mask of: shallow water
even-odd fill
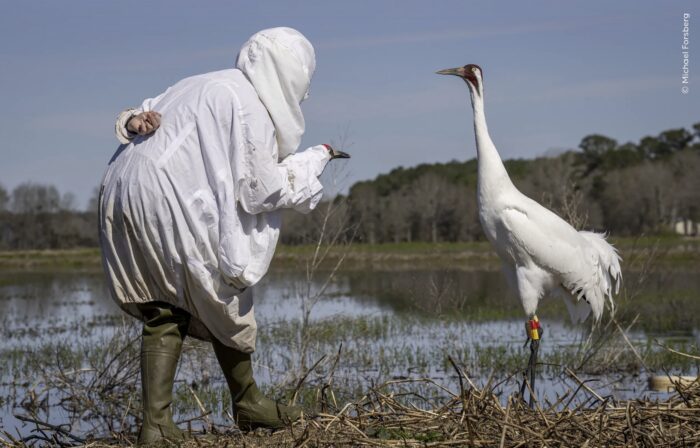
[[[491,374],[501,383],[495,390],[506,395],[518,389],[519,377],[508,379],[524,362],[528,353],[524,347],[524,320],[519,303],[507,293],[499,272],[419,271],[356,271],[339,273],[320,300],[311,308],[306,367],[325,354],[330,361],[342,343],[342,354],[334,375],[334,387],[344,388],[347,396],[369,385],[393,379],[430,378],[453,390],[458,390],[457,377],[446,356],[451,355],[476,383],[483,384]],[[21,367],[24,353],[45,345],[61,343],[76,349],[107,343],[133,322],[111,301],[101,273],[47,273],[0,274],[0,309],[2,338],[0,354],[6,367],[0,374],[0,396],[16,395],[0,405],[0,426],[14,433],[30,430],[12,416],[25,411],[17,406],[23,393],[35,386],[38,379]],[[258,381],[266,387],[292,381],[301,361],[297,353],[302,345],[302,298],[308,290],[317,291],[327,278],[321,273],[309,286],[302,272],[276,270],[255,288],[255,310],[260,332],[255,358]],[[698,318],[700,311],[700,277],[693,273],[667,273],[653,273],[642,283],[633,273],[627,277],[627,311],[640,314],[637,324],[626,335],[642,348],[654,338],[688,347],[700,346]],[[561,351],[575,352],[588,335],[589,327],[568,324],[562,304],[543,302],[540,313],[545,329],[540,359],[556,360]],[[652,372],[619,367],[597,374],[581,374],[600,394],[622,399],[641,397],[662,399],[667,395],[646,390],[646,376]],[[178,374],[178,383],[195,385],[205,377],[221,389],[223,381],[210,350],[205,348],[185,352]],[[562,369],[545,367],[540,370],[540,399],[553,399],[577,383],[561,373]],[[670,373],[697,374],[697,365],[686,364],[673,367]],[[52,410],[49,421],[62,424],[67,416],[60,410]],[[310,383],[328,373],[329,365],[324,364],[309,379]],[[53,369],[55,361],[46,359],[46,369]],[[196,411],[180,411],[181,419]],[[80,423],[78,429],[90,428]]]

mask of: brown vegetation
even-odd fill
[[[262,431],[244,433],[234,430],[220,432],[213,430],[213,439],[204,439],[192,432],[193,439],[181,445],[189,447],[215,446],[278,447],[448,447],[452,446],[545,447],[596,447],[600,446],[633,447],[687,447],[700,445],[700,383],[676,384],[677,392],[668,400],[660,403],[638,400],[619,402],[601,396],[573,373],[569,373],[578,384],[577,388],[563,393],[555,402],[539,403],[532,410],[517,396],[506,397],[505,404],[493,391],[495,387],[491,380],[482,388],[475,386],[460,368],[454,364],[462,389],[456,394],[429,380],[408,380],[394,381],[372,389],[361,399],[338,408],[331,393],[324,388],[317,391],[321,411],[314,417],[273,433]],[[84,440],[55,427],[39,422],[34,422],[37,428],[34,442],[70,446],[80,443],[93,448],[132,445],[135,434],[116,434],[113,440]],[[426,383],[451,397],[446,401],[440,402],[411,393],[411,385],[417,381]],[[4,443],[9,447],[30,446],[4,431]],[[161,446],[176,446],[172,442]]]

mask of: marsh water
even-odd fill
[[[315,304],[307,296],[321,289],[329,274],[320,272],[310,281],[303,270],[274,269],[255,290],[255,313],[260,327],[255,361],[257,381],[271,394],[280,397],[306,370],[325,355],[306,382],[320,384],[332,376],[338,399],[356,400],[367,387],[389,381],[406,382],[426,377],[450,390],[459,391],[457,376],[448,356],[455,360],[476,385],[489,384],[504,397],[518,389],[529,350],[524,347],[524,317],[518,301],[509,294],[498,271],[434,270],[424,268],[412,270],[353,270],[338,273]],[[25,272],[0,274],[0,363],[0,427],[14,434],[28,434],[33,427],[14,417],[29,414],[60,425],[71,419],[59,405],[61,394],[47,391],[46,375],[70,365],[73,373],[94,370],[96,357],[90,354],[110,344],[130,345],[131,352],[138,354],[138,323],[121,312],[111,299],[101,272]],[[562,304],[543,302],[539,312],[545,331],[541,347],[538,398],[553,401],[578,383],[564,371],[569,366],[599,394],[617,399],[641,398],[662,399],[668,394],[647,389],[647,377],[653,373],[698,374],[696,362],[670,357],[655,342],[693,352],[700,343],[700,276],[693,272],[628,273],[617,316],[626,337],[601,325],[591,334],[591,324],[571,325]],[[204,406],[213,408],[212,418],[224,421],[228,404],[223,379],[208,344],[189,341],[177,375],[178,397],[191,397],[197,389]],[[200,405],[184,398],[176,407],[176,415],[181,421],[200,412]],[[71,431],[88,431],[92,428],[85,418],[70,422]],[[303,309],[309,309],[309,321],[304,325]]]

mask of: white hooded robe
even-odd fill
[[[189,334],[206,339],[213,336],[223,343],[245,352],[255,351],[256,329],[252,288],[267,272],[278,240],[280,224],[280,209],[290,208],[303,212],[310,212],[322,198],[322,187],[318,179],[331,155],[321,144],[295,154],[305,127],[299,103],[306,97],[315,67],[314,47],[298,32],[288,28],[274,28],[257,33],[241,48],[235,69],[198,75],[180,81],[155,98],[146,100],[133,113],[152,110],[161,113],[161,127],[153,134],[143,137],[137,136],[119,148],[109,163],[101,188],[99,223],[103,263],[112,297],[129,314],[141,318],[137,304],[153,301],[163,301],[183,309],[193,316]]]

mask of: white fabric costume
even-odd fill
[[[278,240],[281,208],[310,212],[322,197],[322,185],[317,180],[331,156],[322,144],[295,154],[305,127],[299,103],[306,97],[315,66],[314,47],[298,32],[288,28],[275,28],[256,33],[240,50],[236,68],[185,78],[155,98],[145,100],[140,109],[124,112],[117,123],[117,134],[128,143],[120,146],[110,162],[101,187],[100,216],[100,239],[104,266],[113,298],[130,314],[141,317],[135,304],[152,301],[163,301],[188,311],[194,318],[189,334],[207,339],[210,334],[227,345],[245,352],[255,350],[256,327],[251,286],[257,283],[267,271]],[[124,128],[125,120],[133,114],[152,110],[161,113],[161,126],[154,134],[144,137],[129,135]]]

